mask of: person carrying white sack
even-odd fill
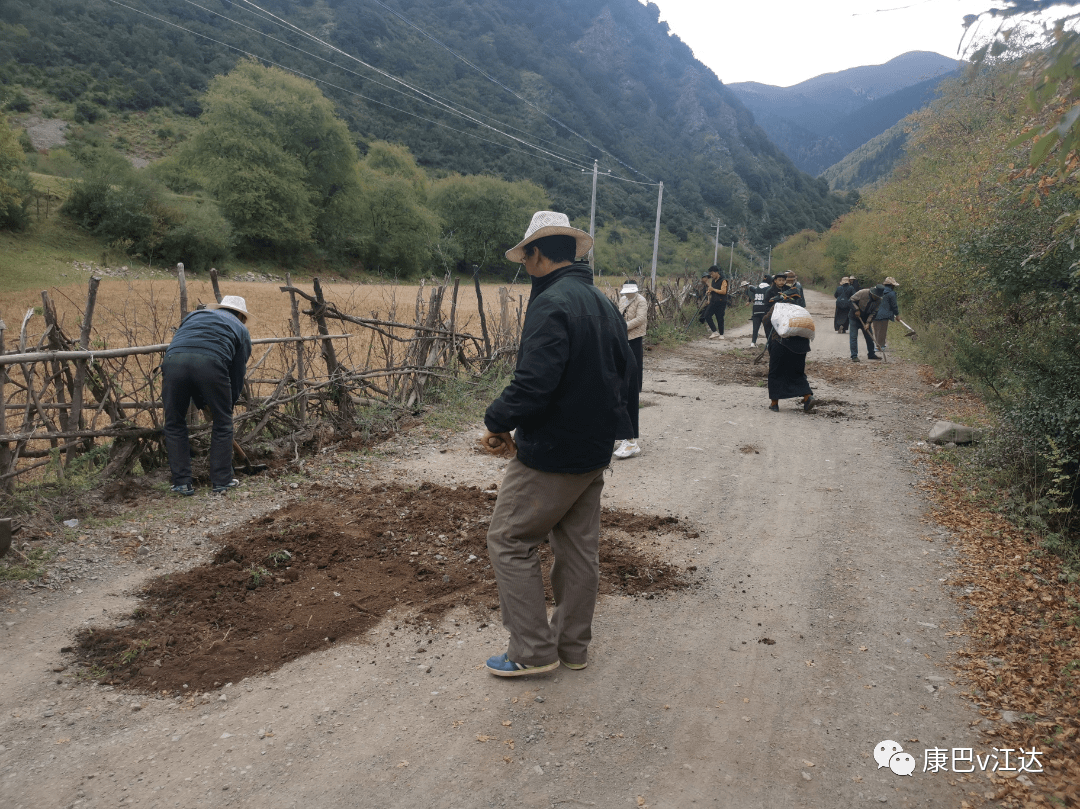
[[[645,298],[639,294],[639,289],[635,281],[628,279],[620,290],[619,309],[626,321],[628,342],[636,362],[631,378],[627,409],[633,433],[632,437],[623,439],[613,454],[621,460],[639,455],[641,450],[638,442],[639,432],[639,396],[643,383],[643,341],[647,327],[648,304]]]
[[[770,355],[768,378],[769,410],[779,412],[779,400],[801,397],[803,410],[808,413],[814,406],[815,398],[805,373],[806,354],[810,352],[810,342],[813,331],[813,321],[805,310],[805,298],[793,272],[786,273],[785,286],[772,288],[766,302],[770,306],[766,316],[773,320],[773,330],[770,336],[768,347]],[[777,322],[776,316],[784,305],[801,306],[802,312],[794,309],[794,315],[782,324]]]

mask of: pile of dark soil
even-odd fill
[[[172,693],[187,689],[207,690],[252,674],[271,671],[296,658],[340,641],[356,640],[394,609],[412,623],[430,622],[456,606],[475,610],[483,620],[497,619],[498,595],[486,551],[486,533],[496,494],[424,484],[417,491],[390,484],[362,490],[328,487],[313,483],[294,502],[230,532],[212,562],[183,573],[160,577],[145,587],[142,604],[126,622],[110,628],[91,628],[80,633],[76,650],[80,663],[98,680],[139,690]],[[635,548],[633,542],[666,534],[698,535],[673,517],[640,516],[606,509],[601,518],[601,592],[649,596],[688,585],[688,574]],[[545,543],[540,552],[546,570],[551,557]]]

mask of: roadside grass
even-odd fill
[[[455,378],[436,378],[429,384],[425,399],[430,408],[423,418],[423,424],[437,429],[458,430],[481,421],[487,407],[509,383],[513,375],[513,368],[507,364],[498,364],[477,377],[459,373]]]
[[[56,556],[57,551],[44,548],[31,548],[24,551],[15,551],[13,541],[13,549],[8,551],[0,560],[0,581],[25,581],[39,578],[45,571],[49,561]]]

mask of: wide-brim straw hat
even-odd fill
[[[896,287],[900,287],[898,283],[894,278],[890,276],[885,279],[883,283],[885,285]]]
[[[251,320],[252,316],[247,310],[245,298],[238,296],[228,295],[223,297],[219,303],[206,305],[208,309],[228,309],[243,314],[247,320]]]
[[[628,294],[633,294],[638,292],[639,288],[636,283],[628,282],[620,288],[619,294],[623,295]]]
[[[516,263],[523,263],[524,257],[523,247],[529,243],[543,237],[557,235],[566,235],[574,237],[576,242],[576,258],[586,255],[593,248],[593,238],[587,233],[571,226],[567,214],[550,211],[539,211],[534,214],[524,237],[520,242],[505,253],[507,259]]]

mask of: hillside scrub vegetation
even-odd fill
[[[1080,278],[1075,240],[1079,223],[1076,176],[1058,173],[1053,160],[1032,167],[1029,152],[1032,140],[1061,109],[1053,102],[1033,114],[1025,102],[1029,87],[1016,76],[1017,61],[986,65],[965,81],[953,81],[938,101],[912,118],[907,158],[892,176],[824,235],[802,234],[790,239],[773,254],[779,266],[801,268],[823,283],[836,284],[842,275],[853,274],[871,285],[890,275],[898,279],[901,315],[918,326],[923,356],[944,374],[963,377],[981,388],[1000,423],[978,457],[1006,495],[1002,502],[1047,539],[1047,543],[1080,561],[1080,524],[1075,519],[1080,500],[1080,358],[1076,349],[1080,323]],[[1069,154],[1063,164],[1075,166],[1077,157]]]
[[[532,182],[575,221],[588,220],[591,191],[589,171],[598,160],[597,224],[653,231],[657,182],[665,182],[663,233],[682,242],[709,230],[708,221],[723,220],[726,244],[733,236],[761,251],[799,229],[823,230],[850,205],[846,199],[796,167],[771,142],[740,101],[659,18],[659,6],[634,0],[558,1],[530,10],[511,0],[414,0],[398,11],[383,5],[321,0],[299,3],[270,0],[262,6],[303,31],[317,33],[327,47],[229,0],[213,0],[197,5],[132,0],[120,6],[105,0],[8,0],[0,5],[0,104],[23,118],[50,112],[81,128],[118,129],[116,123],[163,118],[142,133],[125,128],[126,150],[148,160],[183,143],[193,121],[206,113],[218,118],[233,100],[221,95],[220,86],[238,84],[236,70],[250,55],[315,80],[362,154],[376,141],[403,144],[433,179],[455,174]],[[315,231],[340,221],[339,200],[314,212],[300,199],[314,177],[289,188],[285,201],[298,218],[288,233],[299,246]],[[229,216],[242,247],[258,245],[257,220],[238,227],[236,212]],[[234,202],[282,177],[247,177]],[[337,250],[365,252],[365,247],[321,231]],[[263,88],[293,86],[280,77],[257,80]]]
[[[454,272],[470,276],[476,267],[489,276],[511,278],[517,270],[502,255],[520,236],[533,212],[554,206],[543,187],[527,179],[511,181],[490,175],[435,174],[420,166],[407,146],[383,141],[368,141],[362,154],[345,124],[315,83],[247,59],[229,74],[215,79],[201,106],[201,115],[168,156],[138,170],[109,141],[106,130],[97,124],[69,128],[66,147],[30,156],[36,170],[70,179],[61,212],[102,243],[102,252],[160,266],[182,262],[191,270],[225,269],[230,261],[330,268],[352,277],[403,279]],[[606,274],[640,273],[651,261],[653,233],[632,224],[611,221],[600,225],[597,253]],[[711,263],[713,234],[693,233],[680,240],[663,233],[659,258],[662,274],[701,271]],[[26,194],[22,199],[23,228],[30,224]],[[732,266],[754,260],[744,247]],[[10,138],[13,160],[24,162],[17,143]],[[27,177],[22,169],[11,176]]]

